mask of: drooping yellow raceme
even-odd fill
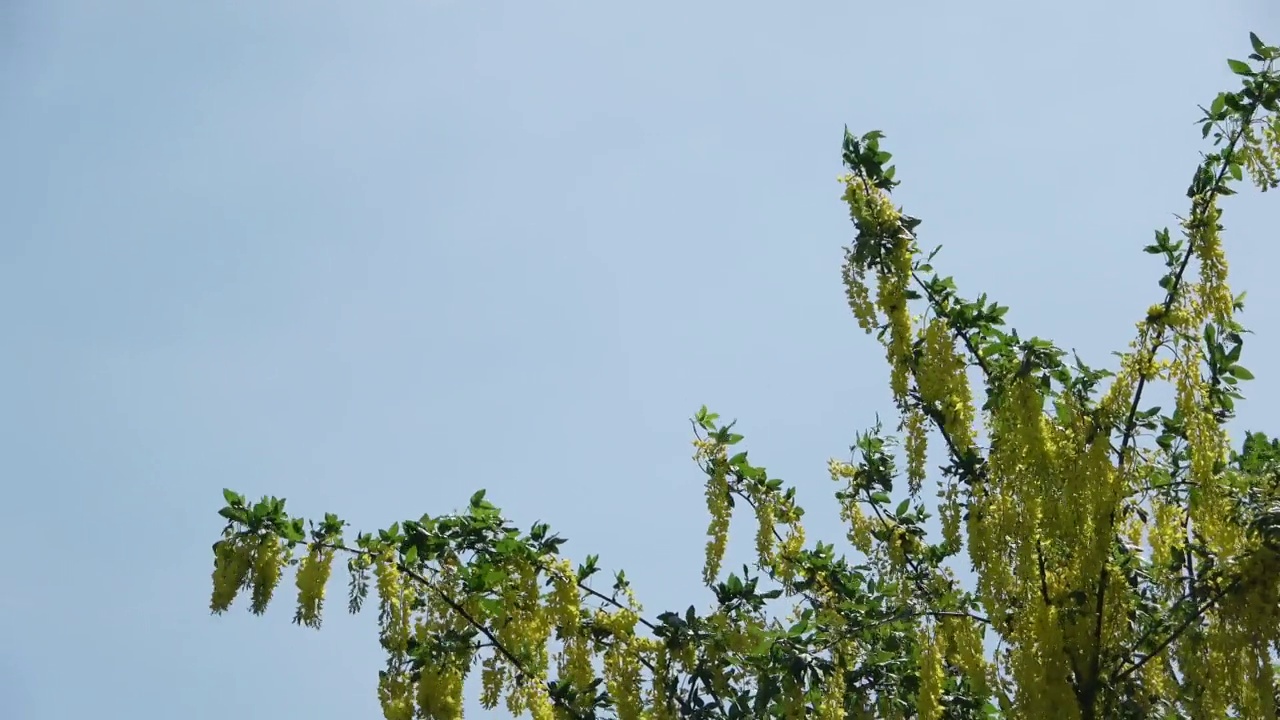
[[[407,660],[408,642],[413,632],[412,610],[415,585],[405,582],[396,553],[388,549],[372,559],[378,594],[379,613],[378,617],[380,641],[388,656],[388,667],[378,688],[378,697],[387,720],[402,720],[413,715],[417,699],[411,676],[404,669]]]
[[[1244,129],[1243,142],[1237,153],[1242,165],[1249,173],[1254,184],[1264,191],[1277,186],[1280,182],[1276,172],[1280,164],[1280,115],[1273,115],[1262,120],[1260,132],[1257,125],[1249,124]]]
[[[444,599],[464,598],[456,555],[449,554],[440,560],[431,579],[431,588],[425,588],[404,569],[395,576],[388,572],[385,580],[388,591],[394,593],[399,584],[400,615],[405,626],[412,625],[414,637],[420,647],[430,647],[436,634],[467,630],[468,621]],[[450,655],[432,653],[424,656],[425,662],[414,685],[414,703],[419,717],[431,720],[460,720],[463,716],[463,685],[475,659],[474,650],[460,652],[455,648]],[[384,630],[395,637],[392,643],[383,642],[394,664],[403,656],[397,645],[400,635],[399,622],[395,628],[384,622]],[[482,617],[479,603],[464,601],[472,618]],[[384,608],[387,613],[397,611],[392,602]],[[414,607],[420,607],[421,611],[415,615]]]
[[[548,609],[542,602],[540,586],[540,568],[527,557],[514,556],[508,558],[507,579],[500,591],[501,605],[506,615],[494,628],[494,635],[502,645],[517,658],[528,678],[546,677],[549,660],[547,644],[551,636],[552,622]],[[547,701],[545,686],[538,682],[515,683],[506,697],[506,707],[514,716],[526,711],[539,713]]]
[[[584,635],[575,635],[564,640],[563,646],[558,656],[557,668],[559,679],[579,689],[587,687],[594,677],[593,655],[590,639]]]
[[[805,533],[800,521],[802,514],[793,497],[759,483],[745,483],[742,489],[754,510],[757,523],[755,546],[759,567],[764,569],[785,588],[790,588],[798,576],[800,556],[803,549]],[[712,533],[721,527],[713,523]],[[779,530],[785,527],[785,533]]]
[[[1200,368],[1204,357],[1200,343],[1182,336],[1177,342],[1178,357],[1174,361],[1170,371],[1176,386],[1176,406],[1183,416],[1190,458],[1189,480],[1195,485],[1189,495],[1188,509],[1191,522],[1212,552],[1229,558],[1243,551],[1244,529],[1234,520],[1231,489],[1224,484],[1225,477],[1218,471],[1218,466],[1226,457],[1228,450],[1226,434],[1213,415],[1209,401],[1209,386],[1202,377]]]
[[[926,418],[922,411],[914,406],[903,412],[903,428],[905,435],[904,449],[906,456],[906,474],[910,493],[913,498],[918,497],[925,477],[927,454],[927,433]]]
[[[874,306],[871,301],[865,278],[867,273],[853,260],[852,251],[848,251],[842,270],[842,277],[846,290],[847,302],[859,325],[865,332],[870,333],[875,329],[877,320]]]
[[[1169,568],[1175,560],[1181,561],[1183,557],[1180,550],[1181,544],[1185,539],[1185,511],[1181,506],[1162,497],[1158,496],[1151,500],[1151,513],[1152,519],[1147,536],[1150,547],[1153,567],[1165,569]],[[1164,580],[1173,585],[1165,584],[1166,597],[1172,597],[1182,583],[1179,572],[1167,572],[1157,576],[1157,580]]]
[[[837,642],[831,651],[832,671],[826,678],[814,715],[821,720],[845,720],[847,716],[845,708],[846,692],[846,679],[845,674],[849,667],[848,652],[845,648],[846,642]]]
[[[411,619],[411,610],[414,592],[412,584],[405,583],[394,551],[387,551],[374,559],[374,571],[379,602],[380,639],[383,646],[391,656],[392,661],[396,662],[403,659],[413,629]]]
[[[1053,718],[1057,720],[1076,720],[1080,713],[1068,681],[1071,670],[1062,633],[1058,609],[1041,604],[1029,610],[1032,617],[1017,624],[1010,638],[1010,674],[1016,688],[1014,702],[1016,717],[1037,718]]]
[[[832,459],[827,464],[832,481],[845,484],[845,496],[840,505],[840,517],[849,527],[847,538],[854,547],[865,555],[870,555],[872,547],[872,523],[863,513],[855,491],[858,473],[858,469],[850,463]]]
[[[460,720],[463,716],[463,672],[454,665],[442,668],[424,667],[416,688],[416,699],[419,716],[431,720]],[[387,720],[393,720],[389,715]]]
[[[599,610],[595,613],[595,621],[598,626],[609,630],[611,637],[603,656],[605,685],[615,702],[615,709],[619,720],[639,720],[643,709],[641,679],[642,667],[635,629],[639,618],[635,612],[628,608],[614,612]]]
[[[405,673],[385,671],[380,674],[378,689],[378,696],[385,720],[412,720],[415,709],[412,684]]]
[[[327,583],[331,573],[335,552],[334,548],[313,545],[306,556],[302,559],[295,577],[295,584],[298,590],[298,604],[296,618],[299,623],[315,629],[320,628]]]
[[[495,652],[482,661],[481,681],[482,687],[480,699],[481,706],[487,710],[493,710],[501,702],[503,689],[507,681],[507,669],[503,660],[499,654]],[[560,671],[561,677],[565,677],[565,670],[562,664]]]
[[[288,559],[286,551],[278,537],[272,534],[264,534],[259,540],[253,556],[253,566],[251,574],[252,594],[251,611],[255,614],[261,615],[266,609],[280,580],[282,567]]]
[[[942,661],[946,651],[944,636],[937,632],[931,623],[924,623],[918,628],[917,639],[920,649],[919,675],[920,679],[919,696],[917,709],[919,720],[940,720],[943,710],[941,702],[945,677]]]
[[[787,530],[778,548],[774,564],[772,568],[777,579],[786,587],[790,587],[797,577],[799,570],[799,559],[804,547],[805,537],[805,532],[798,515],[792,515],[787,518]]]
[[[548,606],[549,616],[556,630],[563,634],[573,635],[581,632],[580,624],[582,615],[581,604],[581,596],[577,582],[576,573],[571,562],[564,558],[557,558],[549,564],[548,572],[551,582],[552,590],[548,595]]]
[[[548,571],[552,581],[552,589],[547,598],[547,606],[550,620],[561,643],[556,660],[559,681],[578,689],[587,688],[594,676],[591,641],[581,624],[585,616],[581,604],[581,596],[572,564],[567,559],[559,558],[552,563]],[[488,684],[497,680],[486,680]]]
[[[959,448],[970,448],[974,442],[973,432],[975,415],[971,390],[966,372],[967,362],[956,350],[956,341],[947,322],[941,318],[934,318],[923,328],[921,356],[915,371],[915,379],[923,402],[939,411],[944,419],[943,428]]]
[[[904,236],[895,243],[892,255],[893,265],[881,273],[878,285],[877,306],[888,319],[889,333],[886,343],[886,358],[890,365],[890,387],[896,401],[901,405],[905,405],[909,386],[910,363],[912,334],[912,318],[907,303],[907,291],[910,278],[910,268],[911,256],[909,239]]]
[[[772,500],[758,493],[752,498],[755,502],[757,525],[757,530],[755,538],[757,556],[763,565],[770,566],[776,562],[775,547],[776,517]]]
[[[946,616],[939,619],[937,632],[942,636],[939,644],[945,651],[945,656],[950,663],[962,670],[974,690],[977,697],[989,697],[991,688],[994,684],[994,666],[987,660],[983,646],[984,626],[974,619],[967,617]]]
[[[215,561],[212,579],[213,588],[211,602],[212,613],[219,614],[226,611],[234,601],[236,596],[245,583],[253,567],[253,548],[250,544],[251,540],[239,536],[222,539],[215,547]]]
[[[712,584],[719,575],[720,566],[727,548],[728,533],[732,510],[730,503],[730,490],[727,473],[725,448],[712,440],[695,440],[695,460],[709,465],[712,470],[707,477],[705,495],[707,507],[710,517],[708,534],[711,538],[706,545],[706,555],[703,572],[703,583]]]

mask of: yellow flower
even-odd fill
[[[870,294],[865,281],[865,273],[854,261],[852,251],[847,251],[845,262],[842,268],[842,277],[846,290],[847,302],[859,325],[865,332],[870,333],[875,329],[877,322],[875,308],[870,299]]]
[[[757,519],[756,548],[758,558],[762,566],[768,567],[774,565],[775,523],[774,500],[762,493],[756,493],[756,515]]]
[[[463,713],[463,673],[452,667],[436,669],[428,667],[423,669],[416,691],[418,709],[422,717],[432,720],[461,720]]]
[[[298,592],[298,606],[295,615],[295,622],[316,629],[320,627],[324,599],[335,553],[333,549],[314,545],[302,560],[296,575],[295,582]]]
[[[251,612],[259,615],[265,612],[281,576],[281,569],[286,560],[286,555],[280,541],[276,536],[268,534],[262,536],[254,553],[252,575],[252,595]]]
[[[502,690],[506,681],[506,670],[499,655],[496,651],[483,661],[481,674],[482,688],[480,701],[483,708],[490,710],[496,708],[501,698]]]
[[[412,701],[412,683],[403,673],[382,672],[378,689],[379,700],[386,720],[412,720],[414,712],[414,705]]]
[[[401,656],[407,648],[411,630],[410,618],[411,600],[405,594],[408,589],[403,581],[402,576],[393,552],[388,552],[376,558],[374,568],[380,604],[381,639],[384,646],[393,657]]]
[[[580,630],[581,614],[581,602],[576,573],[571,563],[563,558],[559,558],[552,565],[549,571],[553,587],[548,600],[552,620],[561,633],[572,635]]]
[[[927,436],[926,419],[923,413],[917,408],[911,408],[905,412],[903,420],[906,432],[905,443],[905,448],[907,459],[906,473],[910,492],[913,497],[918,496],[925,476],[927,455]]]
[[[220,614],[226,611],[233,602],[240,589],[244,586],[252,568],[253,549],[245,538],[237,537],[226,538],[215,545],[215,564],[212,578],[213,586],[211,609],[213,613]]]
[[[942,713],[941,699],[945,677],[942,662],[944,651],[941,638],[926,625],[919,630],[918,641],[921,647],[919,673],[920,681],[917,713],[920,720],[938,720]]]
[[[732,510],[730,503],[730,487],[728,481],[723,447],[716,446],[703,458],[711,463],[712,471],[708,475],[705,488],[706,506],[711,517],[707,532],[710,538],[706,546],[706,553],[703,574],[703,582],[709,585],[718,577],[720,566],[727,548],[728,533]]]

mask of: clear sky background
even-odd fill
[[[7,0],[0,3],[0,538],[0,716],[8,720],[377,717],[374,617],[345,617],[339,572],[324,632],[292,627],[289,585],[266,618],[208,616],[209,575],[223,487],[286,496],[297,513],[341,512],[363,530],[460,507],[481,486],[523,527],[542,518],[571,540],[565,551],[627,571],[651,613],[711,601],[698,584],[706,517],[686,419],[703,403],[740,422],[754,460],[800,488],[811,537],[840,538],[825,462],[890,408],[880,347],[859,331],[844,305],[838,265],[853,232],[838,196],[840,129],[884,129],[899,166],[899,201],[923,220],[922,241],[945,244],[937,263],[969,296],[984,291],[1011,307],[1010,322],[1107,365],[1158,292],[1159,261],[1139,249],[1180,211],[1200,146],[1196,106],[1234,83],[1223,60],[1248,54],[1248,30],[1280,43],[1280,6],[1269,0],[1103,2],[463,2],[230,2]],[[1250,291],[1245,365],[1257,372],[1239,425],[1278,430],[1280,328],[1275,196],[1231,198],[1226,219],[1234,288]]]

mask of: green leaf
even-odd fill
[[[224,498],[227,503],[232,506],[240,506],[244,504],[244,497],[241,495],[229,489],[223,488],[223,494]]]
[[[887,504],[891,499],[889,494],[883,491],[879,491],[872,494],[871,497],[872,501],[878,504]]]
[[[1254,72],[1248,64],[1242,61],[1232,59],[1228,59],[1227,63],[1232,71],[1236,74],[1246,76],[1250,76],[1254,74]]]
[[[1248,370],[1242,366],[1238,365],[1233,365],[1229,371],[1231,375],[1242,380],[1250,380],[1254,379],[1254,375]]]
[[[1210,112],[1211,115],[1216,118],[1222,113],[1225,108],[1226,93],[1220,93],[1214,100],[1211,105]]]
[[[1228,170],[1233,179],[1237,181],[1242,180],[1243,174],[1241,165],[1237,163],[1233,163],[1228,166]]]
[[[730,574],[730,575],[727,581],[727,587],[730,592],[736,594],[741,592],[743,588],[743,581],[735,574]]]
[[[499,598],[482,597],[478,600],[478,604],[486,615],[493,617],[503,617],[503,601]]]
[[[1267,46],[1260,40],[1259,36],[1250,31],[1249,36],[1252,47],[1256,53],[1266,56]]]
[[[303,522],[302,518],[297,518],[281,527],[281,535],[287,540],[291,542],[302,542],[305,538]]]
[[[904,499],[898,506],[896,509],[895,514],[897,517],[901,517],[905,515],[909,508],[910,499]]]

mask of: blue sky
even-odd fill
[[[879,346],[859,332],[843,304],[838,265],[852,229],[837,198],[841,128],[885,130],[904,182],[898,196],[966,294],[984,291],[1011,307],[1010,322],[1105,364],[1158,293],[1159,262],[1139,252],[1155,228],[1173,224],[1199,151],[1195,106],[1232,82],[1223,59],[1246,55],[1248,30],[1280,42],[1280,7],[1265,0],[1038,3],[482,2],[90,2],[7,0],[0,10],[0,321],[8,338],[0,358],[0,542],[7,550],[0,606],[0,716],[13,719],[375,717],[379,656],[370,616],[346,618],[337,599],[322,633],[292,627],[288,595],[263,618],[207,615],[208,581],[221,487],[286,496],[298,513],[340,512],[362,529],[459,507],[481,486],[523,526],[542,518],[571,540],[565,551],[626,570],[652,612],[710,601],[698,582],[706,517],[686,419],[702,403],[741,421],[754,460],[800,488],[811,537],[840,537],[824,463],[890,407]],[[1240,425],[1271,429],[1280,383],[1264,359],[1280,353],[1273,196],[1232,198],[1226,218],[1234,288],[1250,291],[1245,364],[1256,371]]]

